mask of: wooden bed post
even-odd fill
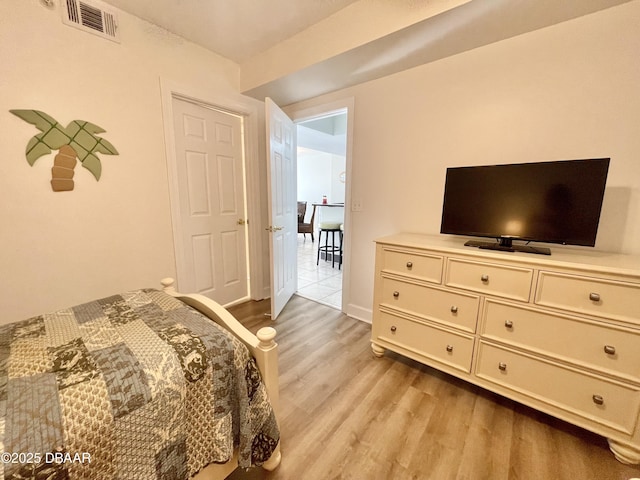
[[[271,327],[264,327],[258,330],[257,335],[259,342],[257,349],[253,350],[253,353],[262,375],[277,422],[280,424],[279,419],[280,414],[279,405],[279,384],[278,355],[277,344],[274,340],[277,331]],[[281,461],[280,443],[279,443],[269,459],[262,466],[266,471],[271,471],[278,467]]]
[[[259,341],[258,348],[253,352],[257,363],[260,367],[262,376],[268,390],[271,404],[278,418],[279,414],[279,386],[278,357],[277,344],[274,340],[277,331],[271,327],[264,327],[259,329],[256,335]]]
[[[246,345],[255,359],[268,393],[269,399],[279,425],[279,383],[278,360],[278,346],[275,341],[276,331],[273,327],[262,327],[255,336],[235,318],[231,313],[218,303],[209,298],[199,294],[184,294],[177,292],[174,286],[175,282],[173,278],[168,277],[161,280],[164,292],[180,300],[199,311],[232,333]],[[263,464],[263,468],[270,471],[275,469],[281,462],[280,444],[278,444],[270,459]]]

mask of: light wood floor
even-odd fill
[[[485,479],[624,480],[640,476],[640,468],[623,465],[615,460],[603,438],[389,352],[382,358],[375,358],[370,351],[370,325],[347,317],[336,310],[296,296],[274,323],[263,315],[269,310],[269,301],[244,303],[229,310],[254,333],[262,326],[271,325],[278,331],[281,410],[280,414],[283,461],[276,471],[269,473],[259,469],[235,472],[231,479],[269,479],[288,480],[343,479],[365,480],[378,479]]]

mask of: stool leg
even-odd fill
[[[339,261],[339,269],[341,269],[343,252],[343,233],[341,230],[339,233],[339,243],[340,241],[339,250],[339,256],[340,254]]]
[[[328,237],[329,233],[325,231],[325,247],[324,251],[325,255],[325,262],[327,261],[328,249]]]
[[[331,247],[332,257],[332,268],[334,268],[335,260],[335,231],[332,231],[332,243]]]
[[[321,246],[322,230],[319,230],[318,234],[319,240],[317,254],[317,265],[319,265],[319,261],[321,252]]]

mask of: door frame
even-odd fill
[[[179,194],[177,176],[174,123],[172,102],[174,98],[242,117],[245,181],[245,202],[246,216],[249,220],[247,227],[247,239],[248,297],[255,300],[264,299],[264,270],[262,262],[263,242],[261,228],[262,224],[260,202],[261,188],[259,162],[259,124],[261,103],[238,94],[219,96],[161,78],[160,86],[164,131],[170,206],[175,260],[175,272],[177,273],[179,265],[184,265],[182,240],[178,230],[180,214],[177,199]],[[237,303],[248,299],[244,298],[232,303]]]
[[[353,96],[328,102],[315,99],[284,107],[283,111],[297,124],[304,121],[346,111],[347,117],[346,167],[344,224],[343,251],[345,259],[342,264],[342,300],[341,311],[349,315],[350,293],[350,277],[352,233],[351,202],[352,157],[353,143],[354,109],[355,100]]]

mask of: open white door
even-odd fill
[[[270,98],[265,98],[267,143],[269,214],[269,239],[271,262],[271,317],[274,321],[297,289],[297,210],[296,187],[296,132],[293,122]]]

